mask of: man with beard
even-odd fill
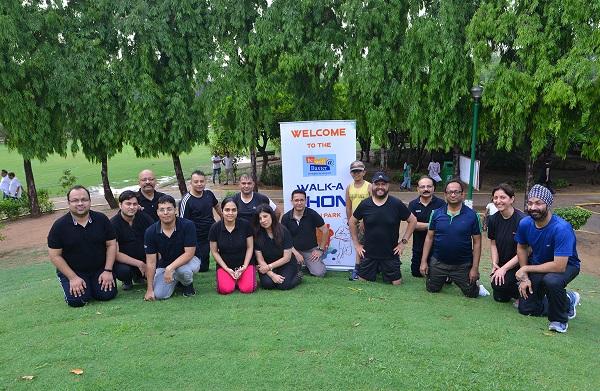
[[[155,222],[159,220],[156,210],[157,210],[158,199],[165,194],[155,190],[156,184],[156,179],[154,173],[150,170],[142,170],[138,176],[138,180],[140,188],[138,194],[138,201],[142,210],[152,218]]]
[[[350,219],[349,225],[354,245],[358,255],[362,258],[358,272],[359,280],[375,281],[378,271],[381,270],[384,282],[390,282],[394,285],[400,285],[402,281],[400,257],[406,244],[411,236],[417,223],[417,219],[399,199],[389,195],[389,178],[384,172],[377,172],[372,179],[372,196],[362,201],[358,206]],[[365,231],[364,246],[358,241],[357,222],[363,219]],[[408,226],[401,240],[399,240],[401,220],[407,221]]]
[[[474,298],[479,296],[479,288],[477,281],[479,277],[479,266],[481,251],[481,230],[478,216],[475,212],[463,203],[463,185],[459,180],[453,179],[447,183],[445,190],[447,205],[436,210],[431,214],[428,231],[424,243],[420,269],[422,275],[426,277],[426,290],[433,293],[440,292],[448,277],[461,289],[465,296]],[[430,252],[431,258],[428,264]]]
[[[117,248],[116,261],[114,265],[114,273],[117,279],[123,282],[122,288],[124,291],[132,289],[134,280],[137,283],[143,283],[146,269],[144,245],[144,235],[147,228],[154,223],[152,219],[149,215],[140,211],[136,193],[130,190],[127,190],[119,195],[120,210],[110,221],[114,228],[117,236]]]
[[[213,214],[213,209],[222,219],[222,213],[217,199],[212,191],[205,189],[206,181],[204,172],[197,170],[191,174],[190,181],[190,190],[181,200],[179,211],[179,217],[189,219],[194,223],[196,230],[197,242],[195,255],[201,260],[200,272],[207,272],[209,269],[209,256],[210,250],[208,236],[210,228],[215,221]]]
[[[566,291],[566,285],[579,274],[580,264],[576,249],[576,238],[572,226],[560,217],[553,215],[549,208],[553,202],[553,195],[549,189],[540,185],[534,185],[528,194],[527,209],[528,217],[523,218],[520,222],[515,238],[517,242],[517,255],[520,267],[516,274],[519,284],[519,292],[522,297],[519,301],[519,312],[524,315],[541,316],[547,316],[549,321],[549,330],[564,333],[568,328],[568,321],[576,317],[576,308],[580,300],[580,295],[573,291]],[[530,248],[532,253],[528,256]]]
[[[147,289],[144,299],[150,301],[154,300],[167,299],[172,296],[178,282],[183,286],[183,295],[187,297],[194,296],[196,292],[193,285],[193,277],[200,267],[200,260],[195,256],[196,244],[196,234],[194,224],[189,220],[177,217],[176,208],[176,203],[173,197],[169,195],[163,195],[158,201],[157,212],[160,220],[149,227],[145,232],[144,243],[146,255],[146,265]]]
[[[257,207],[262,204],[268,204],[275,213],[278,219],[279,217],[276,204],[268,197],[260,193],[253,191],[254,187],[254,182],[251,176],[247,174],[242,174],[239,179],[240,192],[234,195],[233,198],[238,207],[238,218],[246,221],[251,224]]]
[[[411,272],[414,277],[422,277],[420,271],[421,257],[423,252],[423,248],[429,225],[429,218],[434,210],[444,206],[445,202],[433,194],[435,189],[435,182],[430,176],[422,176],[417,183],[417,189],[419,196],[410,202],[408,208],[416,218],[417,222],[413,236],[411,267]]]
[[[103,301],[111,300],[118,294],[113,275],[113,267],[117,247],[113,228],[109,220],[104,214],[90,210],[91,201],[89,192],[84,186],[76,185],[67,192],[67,198],[70,212],[55,221],[48,235],[49,258],[57,269],[56,273],[63,289],[66,303],[72,307],[82,307],[92,299]]]

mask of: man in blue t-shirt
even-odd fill
[[[447,183],[445,190],[447,205],[433,211],[430,219],[428,231],[424,243],[420,269],[422,275],[426,277],[426,289],[430,292],[439,292],[449,277],[461,290],[465,296],[474,298],[479,296],[479,286],[477,282],[479,278],[479,266],[481,251],[481,230],[477,214],[463,203],[463,184],[458,180],[452,180]],[[429,253],[431,252],[431,257],[428,263]]]
[[[519,292],[522,298],[519,302],[519,312],[524,315],[543,316],[547,315],[549,322],[549,330],[564,333],[568,328],[568,321],[576,316],[576,308],[580,300],[580,295],[573,291],[566,291],[566,285],[579,274],[580,264],[576,249],[576,239],[572,226],[560,217],[553,215],[550,209],[553,202],[553,195],[549,189],[540,185],[534,185],[528,194],[527,209],[528,216],[521,220],[515,238],[517,242],[517,252],[520,268],[515,275],[519,281]]]

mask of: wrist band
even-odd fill
[[[104,268],[104,271],[107,272],[113,272],[113,270],[111,269]]]

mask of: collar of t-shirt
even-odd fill
[[[72,214],[71,215],[71,216],[73,223],[75,226],[79,224],[75,218],[74,218]],[[91,213],[90,215],[89,213],[88,218],[88,223],[92,223]]]

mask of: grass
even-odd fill
[[[77,178],[77,183],[87,186],[101,186],[101,165],[92,163],[86,160],[82,153],[74,155],[69,154],[66,158],[56,155],[51,155],[45,163],[33,159],[32,166],[37,189],[48,189],[51,195],[63,195],[64,191],[58,183],[64,169],[71,169],[72,174]],[[108,165],[109,178],[111,182],[111,186],[115,188],[121,188],[126,186],[137,185],[137,175],[141,170],[148,168],[152,169],[158,178],[165,176],[174,176],[174,170],[171,157],[164,155],[158,158],[150,158],[146,159],[136,158],[132,147],[126,146],[123,151],[109,160]],[[199,145],[194,148],[190,154],[180,154],[181,163],[186,176],[194,169],[199,168],[211,173],[210,152],[209,146]],[[9,171],[13,171],[26,187],[22,156],[16,151],[8,151],[6,145],[0,143],[0,167]]]
[[[286,292],[259,291],[250,295],[235,294],[223,297],[215,293],[214,271],[198,275],[195,285],[199,294],[193,298],[178,296],[164,302],[143,303],[143,288],[122,292],[112,302],[91,304],[81,309],[70,309],[63,303],[61,290],[49,263],[4,268],[0,270],[0,345],[0,388],[14,390],[83,389],[235,390],[276,389],[381,390],[414,389],[450,390],[597,389],[600,379],[597,369],[600,314],[599,279],[582,274],[571,285],[582,294],[582,304],[566,335],[546,332],[547,319],[520,316],[509,304],[496,303],[490,298],[466,299],[455,286],[445,287],[441,294],[425,293],[422,280],[411,278],[406,261],[402,268],[407,280],[401,288],[378,283],[348,282],[346,273],[330,273],[325,279],[307,278],[297,289]],[[3,264],[16,265],[19,254],[13,253],[3,259]],[[79,367],[85,372],[78,376],[68,371]],[[34,375],[34,380],[21,380],[24,375]]]

